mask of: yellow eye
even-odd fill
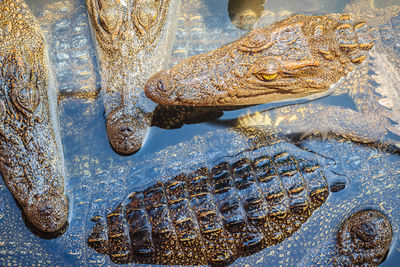
[[[270,81],[274,79],[278,76],[278,73],[274,73],[270,74],[266,73],[257,73],[256,75],[255,73],[256,78],[263,81]]]

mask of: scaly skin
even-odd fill
[[[247,130],[253,136],[236,145],[235,156],[212,159],[212,154],[208,164],[200,161],[203,155],[199,154],[197,171],[179,173],[141,192],[134,192],[105,219],[101,217],[94,218],[98,222],[88,239],[88,245],[100,253],[109,255],[114,263],[126,263],[131,262],[153,264],[191,265],[195,264],[226,265],[240,257],[255,253],[269,246],[278,244],[300,229],[301,225],[306,222],[313,212],[325,202],[330,194],[322,165],[316,161],[316,156],[293,147],[273,129],[265,129]],[[232,141],[243,136],[231,134]]]
[[[68,0],[60,2],[54,2],[44,5],[40,5],[41,11],[38,16],[38,20],[46,38],[48,44],[50,61],[57,84],[60,97],[66,96],[83,97],[93,97],[97,96],[100,88],[100,83],[92,37],[91,37],[86,5],[79,1]]]
[[[312,94],[327,92],[329,88],[350,71],[354,69],[354,64],[360,64],[365,58],[364,53],[373,47],[373,43],[370,39],[368,26],[361,22],[353,23],[349,15],[333,15],[317,16],[295,15],[266,27],[255,29],[239,40],[214,51],[187,59],[170,69],[157,73],[150,78],[145,87],[145,93],[152,100],[160,104],[181,105],[244,105],[265,103],[308,96]]]
[[[5,0],[0,3],[0,64],[1,68],[0,83],[0,171],[7,186],[21,207],[29,222],[38,230],[45,233],[57,233],[66,223],[68,212],[68,201],[64,193],[64,183],[63,160],[61,143],[55,141],[59,139],[56,117],[57,113],[55,93],[49,78],[48,66],[48,58],[44,38],[38,24],[25,3],[21,0]]]
[[[326,140],[322,142],[318,139],[307,139],[300,143],[300,149],[278,133],[274,128],[256,127],[239,132],[231,128],[221,129],[165,149],[156,153],[132,169],[133,163],[124,169],[115,170],[122,179],[116,181],[118,188],[103,190],[111,194],[99,197],[93,196],[94,201],[81,205],[92,208],[91,214],[95,215],[92,231],[88,238],[88,244],[99,253],[109,255],[114,264],[130,262],[152,264],[226,264],[236,259],[238,267],[246,263],[266,264],[273,260],[273,265],[284,262],[294,264],[309,253],[312,258],[321,256],[324,261],[320,264],[325,266],[332,262],[335,250],[328,248],[328,256],[321,252],[314,254],[312,250],[320,248],[335,234],[343,220],[356,209],[373,203],[386,211],[391,211],[394,219],[393,224],[398,225],[398,203],[396,199],[398,188],[393,182],[398,178],[399,154],[384,145],[378,148],[374,145],[355,143],[343,138]],[[305,174],[300,166],[288,176],[294,165],[288,159],[282,166],[282,152],[288,152],[298,163],[302,158],[321,167]],[[306,221],[300,221],[296,209],[288,208],[296,203],[300,205],[302,197],[307,198]],[[275,169],[281,178],[263,180],[267,175],[260,166],[267,166],[272,173]],[[239,225],[243,231],[238,234],[229,222],[237,218],[244,219],[245,223]],[[255,164],[260,156],[268,156],[276,165]],[[115,176],[115,172],[93,174],[92,181]],[[325,196],[318,201],[308,198],[310,192],[325,192]],[[274,205],[281,206],[286,213],[286,217],[274,218],[278,209]],[[277,227],[271,228],[256,223],[258,218]],[[223,231],[213,233],[220,235],[213,239],[211,230],[222,226]],[[244,259],[238,258],[255,252],[265,247],[264,251]],[[259,203],[252,198],[261,194],[265,197]],[[217,174],[220,169],[227,170],[227,176]],[[208,175],[200,175],[204,170],[202,166],[211,171]],[[253,240],[254,248],[249,244],[243,245],[245,240]],[[104,258],[97,256],[96,261],[104,264]],[[360,254],[367,256],[369,251],[360,249]],[[260,212],[261,216],[256,219],[255,210]],[[304,180],[298,180],[300,172]],[[322,205],[312,208],[316,202]],[[385,234],[379,228],[377,234]],[[315,171],[324,173],[324,178]],[[132,188],[139,189],[132,194]],[[234,205],[239,198],[240,205]],[[233,200],[230,204],[223,200]],[[168,238],[160,238],[164,233]],[[275,234],[278,239],[270,238]],[[92,190],[83,188],[84,192]]]
[[[374,73],[371,75],[374,79],[377,85],[374,91],[377,96],[379,104],[384,111],[384,115],[394,123],[388,127],[388,130],[400,136],[400,49],[399,45],[400,39],[400,7],[399,3],[385,8],[377,8],[373,0],[361,0],[354,1],[346,7],[346,11],[353,13],[356,17],[361,17],[372,27],[373,38],[376,45],[371,54],[371,61],[372,69]]]
[[[149,129],[151,121],[151,112],[154,106],[144,95],[143,90],[144,84],[151,74],[165,67],[167,63],[167,59],[170,54],[177,20],[180,2],[179,0],[163,0],[159,1],[151,0],[140,1],[100,0],[87,0],[87,5],[96,42],[97,55],[100,63],[101,89],[104,100],[107,133],[110,142],[115,151],[121,154],[128,155],[133,153],[140,149]]]

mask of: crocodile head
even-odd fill
[[[6,183],[22,208],[27,219],[34,227],[42,233],[54,233],[59,231],[66,223],[68,212],[68,200],[64,194],[62,165],[60,151],[56,144],[55,133],[51,128],[47,99],[47,79],[45,65],[36,64],[41,60],[40,56],[36,58],[28,52],[15,51],[14,53],[6,57],[2,68],[3,88],[0,101],[2,113],[0,132],[1,149],[6,148],[1,154],[2,158],[0,169]]]
[[[137,1],[129,0],[125,1],[121,0],[87,0],[88,11],[91,19],[92,29],[96,39],[97,54],[100,62],[101,90],[105,106],[105,114],[108,137],[111,145],[117,153],[125,155],[131,154],[139,150],[150,126],[149,114],[154,106],[143,94],[143,88],[146,81],[154,72],[161,70],[166,61],[165,55],[169,55],[170,45],[169,39],[173,36],[174,31],[170,29],[172,17],[176,19],[175,8],[179,1],[161,0],[145,0]],[[133,106],[137,107],[132,110]]]
[[[17,1],[5,0],[0,3],[0,68],[0,171],[5,183],[23,211],[28,221],[34,228],[42,233],[57,233],[67,224],[68,212],[68,200],[64,193],[64,176],[62,147],[58,129],[57,114],[57,101],[55,89],[49,81],[48,60],[44,38],[39,25],[23,1]]]
[[[318,93],[327,93],[328,89],[351,70],[354,64],[361,63],[364,59],[363,51],[369,49],[374,45],[368,42],[368,29],[364,22],[356,24],[352,22],[350,16],[329,15],[321,16],[296,15],[266,27],[255,29],[245,36],[234,42],[209,53],[199,55],[185,60],[170,69],[155,74],[148,81],[145,87],[145,93],[153,101],[161,104],[178,105],[244,105],[265,103],[294,98],[299,98]]]

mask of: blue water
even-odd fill
[[[8,264],[13,265],[76,266],[82,265],[86,266],[107,264],[111,263],[107,257],[98,255],[86,247],[84,229],[88,229],[90,225],[90,212],[80,212],[83,208],[87,209],[95,207],[88,201],[83,192],[92,192],[94,188],[83,188],[86,186],[97,187],[101,192],[103,185],[111,188],[114,183],[118,186],[118,177],[110,177],[102,180],[98,178],[104,172],[111,168],[118,169],[153,156],[155,152],[191,139],[196,135],[200,135],[230,126],[226,122],[248,113],[274,108],[277,104],[260,105],[232,111],[225,111],[221,119],[195,124],[185,125],[178,129],[169,130],[152,127],[146,142],[140,151],[131,156],[120,156],[113,151],[108,142],[103,115],[104,111],[101,99],[88,100],[78,99],[62,99],[59,104],[61,130],[67,171],[66,190],[71,202],[70,229],[62,236],[56,239],[48,240],[40,238],[27,229],[22,219],[21,212],[1,179],[0,184],[0,265]],[[308,1],[304,0],[288,1],[268,1],[267,8],[275,12],[287,9],[295,13],[300,12],[317,14],[342,11],[346,1]],[[341,96],[331,96],[318,100],[319,103],[344,106],[350,108],[355,109],[354,103],[347,95]],[[400,244],[396,240],[387,259],[381,266],[399,266],[400,258]],[[227,0],[205,0],[209,10],[225,14],[228,22]],[[260,266],[268,265],[263,259],[263,253],[252,257],[251,263]],[[28,2],[37,9],[44,1],[32,0]],[[236,265],[246,264],[246,260],[237,261]],[[108,209],[116,202],[112,204],[106,203]],[[216,25],[213,27],[223,27],[226,25]],[[77,166],[84,169],[78,171]],[[276,251],[277,254],[286,252]],[[77,159],[81,160],[81,165]]]

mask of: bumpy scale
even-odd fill
[[[385,110],[384,113],[393,123],[387,128],[393,133],[400,135],[400,54],[400,5],[395,5],[384,8],[375,7],[380,2],[369,0],[360,0],[353,2],[345,8],[356,16],[361,17],[371,26],[376,49],[371,54],[371,64],[373,72],[371,75],[374,79],[376,84],[375,93],[377,95],[379,105]]]
[[[135,152],[140,149],[149,129],[151,121],[151,116],[154,106],[144,95],[143,88],[146,81],[153,73],[165,67],[172,48],[171,46],[175,32],[178,16],[180,1],[172,0],[121,1],[117,0],[106,1],[102,0],[87,0],[87,5],[96,42],[97,53],[100,65],[101,90],[105,106],[106,126],[110,143],[116,152],[127,155]]]
[[[392,6],[381,9],[375,8],[370,0],[352,1],[352,4],[347,6],[345,11],[350,13],[358,19],[365,19],[370,27],[371,39],[374,43],[374,48],[370,51],[365,63],[358,67],[338,83],[332,95],[347,94],[353,100],[351,104],[357,111],[337,106],[330,106],[313,103],[298,104],[261,112],[241,119],[239,123],[243,125],[272,125],[281,129],[287,133],[302,133],[304,138],[308,133],[314,134],[319,133],[323,134],[334,133],[349,137],[354,140],[365,142],[387,140],[392,138],[387,134],[387,130],[398,134],[398,115],[399,91],[400,71],[400,55],[397,44],[400,21],[400,6]]]
[[[258,140],[254,146],[254,158],[244,156],[231,163],[221,161],[212,167],[201,167],[190,173],[181,173],[167,182],[158,182],[153,186],[141,192],[134,192],[105,219],[99,216],[94,218],[97,223],[88,239],[88,245],[100,253],[110,255],[112,261],[119,263],[133,262],[155,264],[209,264],[213,265],[227,264],[240,257],[254,253],[270,245],[278,244],[298,230],[317,208],[325,202],[329,194],[328,185],[320,164],[314,159],[302,157],[283,150],[278,152],[282,147],[275,147],[271,155],[263,155],[263,150],[257,148],[269,144]],[[274,138],[277,146],[284,140],[276,138],[275,130],[265,134]]]
[[[295,15],[266,27],[257,28],[237,41],[211,52],[193,57],[183,61],[170,69],[159,72],[152,76],[145,86],[145,93],[152,100],[161,104],[184,105],[244,105],[265,103],[288,99],[299,98],[319,93],[326,94],[329,88],[354,69],[354,65],[363,62],[366,57],[365,52],[374,46],[369,35],[369,27],[363,22],[353,23],[349,15],[333,15],[317,16]]]
[[[0,3],[0,64],[1,68],[0,83],[0,171],[6,184],[21,207],[29,222],[38,230],[45,233],[57,233],[66,223],[68,212],[68,201],[64,193],[64,178],[62,148],[59,139],[56,117],[57,113],[56,104],[57,99],[49,78],[48,65],[48,57],[43,35],[38,24],[25,3],[21,0],[5,0]]]
[[[92,97],[97,95],[100,87],[94,48],[90,32],[87,10],[85,4],[78,1],[68,0],[66,1],[51,3],[41,7],[42,11],[39,15],[38,20],[49,45],[49,56],[54,72],[60,96],[67,96]]]
[[[352,215],[345,221],[343,223],[337,233],[337,244],[336,253],[337,255],[333,262],[335,266],[353,266],[357,265],[370,266],[377,266],[382,262],[388,251],[390,246],[393,234],[391,224],[387,217],[379,211],[373,210],[366,210],[357,212]]]

